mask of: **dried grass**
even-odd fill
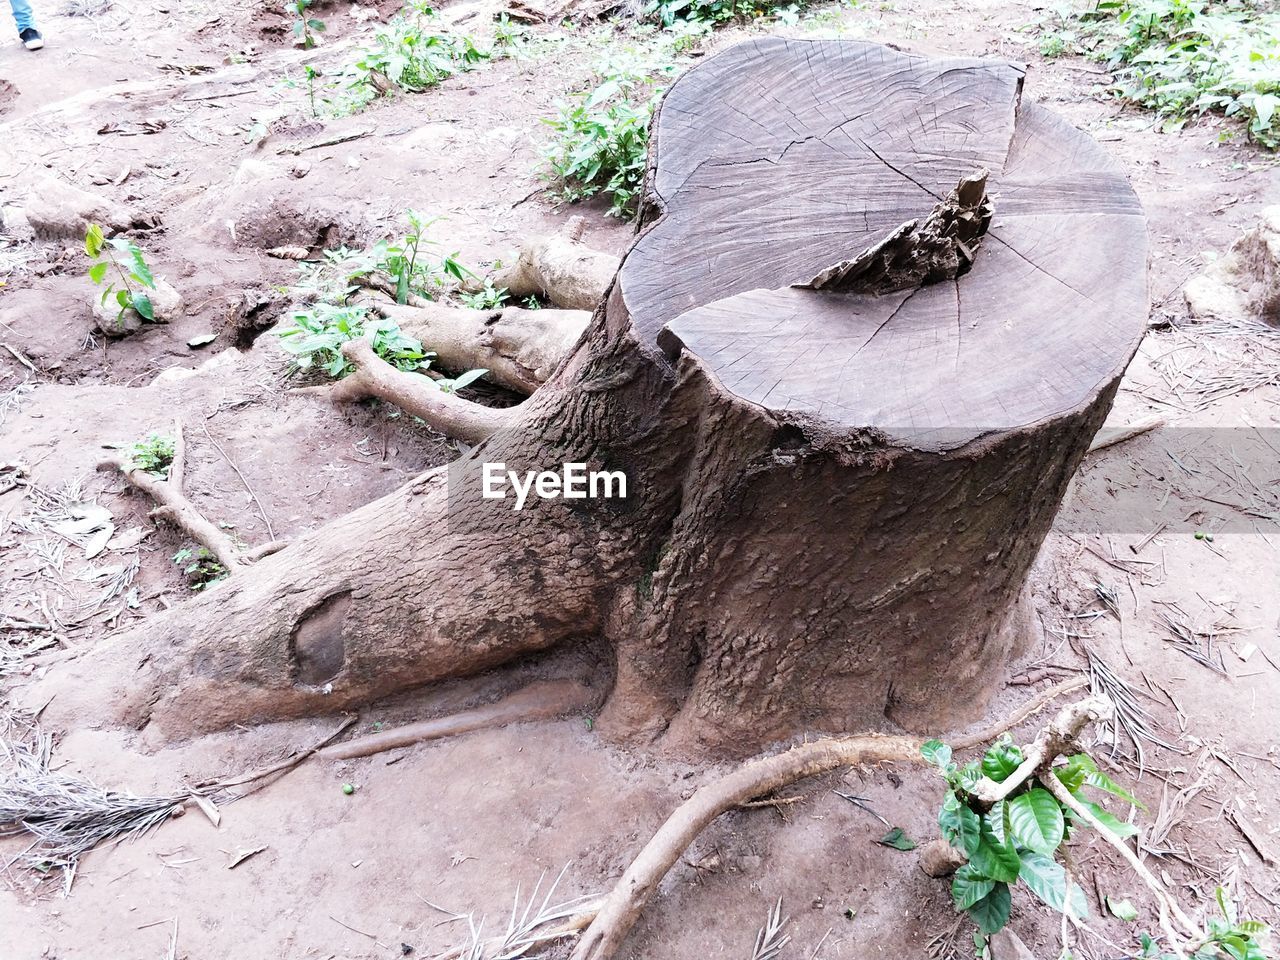
[[[11,720],[8,731],[0,739],[0,836],[30,834],[35,840],[19,858],[26,866],[43,871],[61,867],[68,886],[80,856],[104,842],[135,838],[157,827],[180,809],[185,796],[140,797],[101,788],[86,779],[51,768],[52,738],[32,722],[24,732]]]

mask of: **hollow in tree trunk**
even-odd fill
[[[1147,310],[1144,216],[1122,174],[1089,138],[1041,107],[1020,102],[1022,68],[1001,62],[913,57],[865,43],[768,39],[742,43],[696,66],[671,86],[655,121],[643,209],[645,223],[583,339],[514,417],[460,460],[299,539],[238,577],[127,632],[62,674],[51,712],[153,726],[153,736],[176,737],[235,723],[335,710],[565,644],[594,643],[612,654],[601,731],[690,753],[742,754],[801,730],[852,731],[896,723],[911,730],[945,728],[979,714],[1026,634],[1023,593],[1028,570],[1144,330]],[[556,470],[569,461],[626,474],[626,499],[487,499],[481,496],[483,464],[502,462],[511,470]]]

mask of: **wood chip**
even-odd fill
[[[227,869],[234,869],[252,857],[268,849],[267,845],[245,850],[243,849],[237,852],[233,859],[228,865]]]

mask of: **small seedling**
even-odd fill
[[[126,311],[132,309],[145,321],[155,321],[154,309],[150,298],[143,290],[155,290],[154,276],[140,248],[134,242],[121,238],[106,238],[99,225],[92,223],[88,226],[84,243],[85,253],[95,262],[89,267],[88,276],[95,285],[106,285],[101,298],[103,305],[112,294],[120,308],[116,321],[123,326],[123,317]],[[114,278],[108,282],[108,274],[114,270]]]
[[[130,470],[140,470],[162,479],[168,479],[169,471],[175,457],[175,442],[172,436],[153,433],[136,441],[128,448],[127,455]]]
[[[481,368],[468,371],[452,379],[445,378],[432,381],[445,393],[455,393],[465,388],[486,374],[489,370]]]
[[[495,288],[490,280],[486,278],[483,290],[473,293],[461,293],[460,299],[464,305],[472,309],[483,310],[495,309],[504,305],[508,299],[508,292],[506,288]]]
[[[303,49],[313,49],[316,45],[315,34],[323,32],[326,28],[323,21],[308,16],[308,8],[312,6],[314,0],[288,0],[285,6],[286,15],[291,15],[296,18],[292,28],[296,43],[300,43]]]
[[[404,215],[408,228],[403,236],[394,241],[385,241],[374,247],[375,268],[389,275],[394,282],[397,304],[405,305],[410,293],[434,299],[434,293],[451,281],[461,282],[475,275],[458,261],[456,252],[433,259],[427,252],[440,244],[426,238],[426,232],[443,218],[427,218],[409,208]]]
[[[200,547],[194,550],[187,548],[177,551],[173,556],[172,561],[181,567],[193,591],[204,590],[226,578],[229,572],[213,555],[206,547]]]

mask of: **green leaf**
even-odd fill
[[[484,368],[467,371],[462,374],[452,381],[451,388],[454,392],[461,390],[482,377],[489,371]]]
[[[985,776],[996,782],[1002,782],[1010,776],[1022,762],[1023,758],[1021,750],[1010,742],[1004,741],[994,745],[985,752],[981,762],[982,771]]]
[[[214,342],[217,338],[217,334],[213,333],[205,333],[191,338],[187,341],[187,345],[193,349],[199,348]]]
[[[979,844],[981,823],[978,814],[960,801],[952,791],[948,791],[939,815],[939,825],[946,840],[964,852],[966,856],[972,857]]]
[[[1043,788],[1037,787],[1006,801],[1009,826],[1016,841],[1035,852],[1051,856],[1063,840],[1065,827],[1064,817],[1057,800]]]
[[[927,763],[940,769],[945,769],[952,759],[952,748],[939,739],[932,739],[921,745],[921,755]]]
[[[1097,766],[1091,757],[1082,753],[1071,756],[1064,766],[1055,769],[1054,773],[1073,795],[1083,787],[1087,774],[1097,771]]]
[[[1001,843],[992,833],[990,825],[984,816],[982,820],[979,841],[974,850],[970,855],[970,861],[979,873],[994,880],[1009,883],[1016,882],[1021,864],[1013,844],[1008,842]]]
[[[984,898],[966,910],[982,932],[988,936],[995,934],[1007,924],[1010,915],[1011,897],[1007,883],[1000,882],[995,884],[993,888]]]
[[[1097,818],[1100,823],[1121,838],[1125,838],[1137,835],[1140,831],[1134,824],[1120,820],[1104,808],[1097,804],[1087,800],[1079,799],[1080,804]]]
[[[150,268],[146,262],[142,252],[136,244],[129,243],[128,249],[133,265],[133,272],[140,283],[151,289],[155,289],[155,281]]]
[[[92,265],[88,272],[88,276],[94,284],[101,284],[106,275],[110,265],[103,260]]]
[[[1068,890],[1066,873],[1062,866],[1047,856],[1025,850],[1020,852],[1021,865],[1020,878],[1034,894],[1051,908],[1065,913],[1069,904],[1071,914],[1081,920],[1088,917],[1088,909],[1083,890],[1073,882]]]
[[[908,838],[900,827],[894,827],[876,842],[881,845],[888,846],[901,851],[909,851],[913,850],[918,846],[915,842]]]
[[[100,255],[103,246],[104,236],[100,226],[94,223],[90,223],[87,229],[85,239],[85,251],[88,256],[96,258]]]
[[[965,864],[957,870],[952,883],[952,896],[957,910],[967,910],[979,901],[985,898],[995,888],[995,881],[984,877],[970,864]]]
[[[1110,913],[1118,919],[1129,922],[1133,922],[1137,920],[1138,916],[1138,911],[1130,901],[1126,899],[1114,899],[1109,895],[1105,897],[1106,905]]]
[[[1145,806],[1130,793],[1102,772],[1095,769],[1087,774],[1085,778],[1085,784],[1115,796],[1145,811]]]
[[[115,298],[122,311],[127,309],[131,306],[129,292],[125,289],[115,290]]]
[[[150,299],[145,294],[137,293],[133,293],[131,300],[133,309],[145,320],[153,323],[155,319],[153,307]]]

